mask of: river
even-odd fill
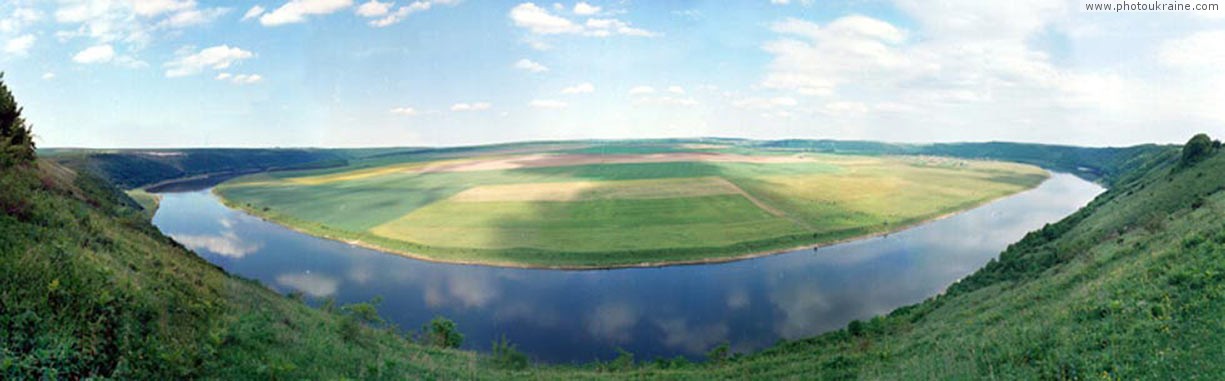
[[[314,305],[329,296],[341,304],[383,298],[378,310],[386,320],[412,330],[439,315],[455,320],[465,337],[464,348],[488,352],[492,341],[503,335],[538,362],[584,362],[615,357],[617,347],[632,352],[637,360],[681,356],[699,360],[708,349],[727,341],[737,352],[759,350],[783,339],[796,339],[843,327],[851,320],[868,318],[937,295],[950,284],[982,267],[1025,233],[1065,217],[1103,191],[1102,187],[1067,174],[1056,173],[1037,188],[946,218],[886,236],[728,263],[647,268],[575,271],[507,268],[425,262],[306,235],[226,207],[207,188],[164,193],[153,223],[165,233],[232,274],[255,279],[280,292],[301,291]]]

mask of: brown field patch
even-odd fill
[[[723,179],[716,177],[610,181],[588,181],[493,185],[473,187],[453,196],[448,200],[459,202],[533,201],[572,201],[606,199],[643,199],[692,197],[742,193],[739,188]]]
[[[799,155],[785,156],[757,156],[734,154],[699,152],[683,152],[679,153],[667,153],[632,155],[553,154],[537,154],[520,156],[479,159],[442,166],[427,166],[423,171],[438,172],[452,172],[530,168],[603,164],[688,162],[735,162],[768,164],[773,163],[788,163],[811,162],[817,160]]]

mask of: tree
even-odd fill
[[[33,162],[35,155],[35,145],[30,127],[26,125],[24,120],[21,116],[22,109],[17,103],[15,99],[3,81],[3,73],[0,73],[0,168],[5,168],[17,164]]]
[[[1190,165],[1196,163],[1212,152],[1213,141],[1207,135],[1202,133],[1194,136],[1187,142],[1182,151],[1182,165]]]

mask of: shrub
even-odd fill
[[[1182,159],[1181,163],[1185,166],[1194,164],[1210,154],[1212,152],[1213,144],[1211,139],[1205,134],[1200,134],[1194,135],[1184,146],[1182,153]]]
[[[717,364],[721,364],[727,361],[730,353],[730,343],[725,342],[708,351],[706,355],[708,361]]]
[[[528,359],[525,354],[517,350],[515,345],[509,342],[504,334],[499,340],[494,342],[492,346],[493,360],[495,364],[498,368],[520,370],[526,368],[528,364]]]
[[[455,322],[444,317],[439,316],[434,318],[425,328],[425,343],[442,348],[457,348],[462,344],[464,337],[458,330]]]

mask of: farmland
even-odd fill
[[[626,143],[584,147],[545,144],[528,150],[482,151],[471,155],[407,156],[354,162],[338,168],[266,173],[243,177],[218,186],[214,191],[229,205],[311,234],[434,261],[532,267],[585,268],[640,266],[729,260],[893,231],[1036,186],[1048,176],[1042,169],[1024,164],[918,156],[861,156],[803,153],[714,145],[647,145]]]

